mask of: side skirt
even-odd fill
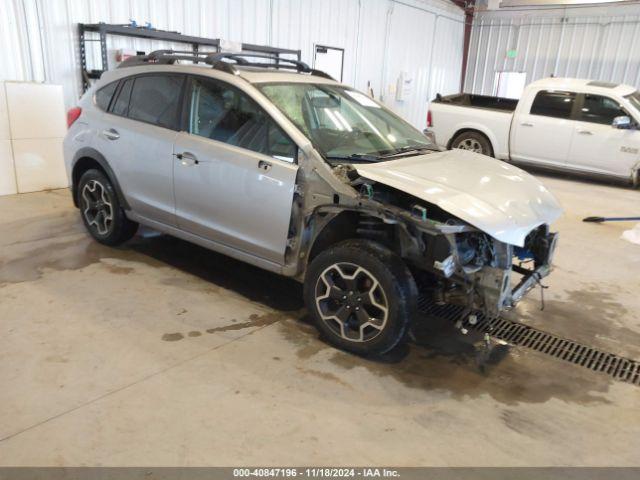
[[[222,244],[159,222],[138,215],[130,211],[126,211],[127,217],[131,220],[154,229],[161,232],[181,239],[208,249],[225,255],[235,259],[275,273],[288,276],[282,265],[278,264]]]

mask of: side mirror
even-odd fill
[[[631,129],[632,127],[632,122],[630,117],[628,116],[618,116],[613,119],[612,125],[614,128],[621,129]]]

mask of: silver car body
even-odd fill
[[[89,157],[99,163],[114,183],[129,219],[260,267],[302,280],[310,256],[360,217],[376,218],[384,228],[396,229],[399,253],[413,267],[420,268],[454,285],[473,285],[476,292],[468,302],[494,312],[511,306],[549,271],[556,237],[548,227],[562,213],[558,203],[539,181],[517,168],[477,154],[460,151],[440,152],[372,164],[330,166],[309,140],[255,85],[262,83],[281,82],[341,85],[325,77],[267,69],[240,68],[237,75],[208,67],[181,65],[146,65],[108,71],[81,100],[82,115],[71,127],[64,143],[66,166],[74,190],[77,185],[78,163]],[[276,158],[218,141],[114,115],[96,108],[94,93],[107,84],[126,77],[160,72],[215,78],[239,89],[253,99],[298,146],[297,158]],[[535,249],[535,267],[524,273],[518,285],[512,287],[514,248]],[[384,199],[399,193],[410,195],[417,204],[409,207],[398,201]],[[447,248],[446,254],[429,253],[431,239]],[[430,214],[432,208],[444,211],[451,219],[435,221]],[[471,248],[461,238],[466,235],[480,235]],[[473,265],[464,263],[474,248]]]

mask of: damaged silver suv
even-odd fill
[[[90,234],[101,243],[114,246],[131,238],[140,223],[304,283],[305,303],[319,330],[332,345],[360,354],[385,353],[404,339],[420,294],[437,295],[440,300],[456,299],[468,307],[494,314],[511,307],[549,271],[557,237],[548,227],[562,212],[556,200],[539,181],[518,168],[469,151],[439,151],[422,133],[369,97],[297,61],[242,54],[199,54],[199,65],[181,63],[195,60],[189,53],[160,51],[127,60],[118,69],[107,72],[69,114],[70,129],[63,146],[75,203]]]

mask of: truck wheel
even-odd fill
[[[120,205],[114,189],[109,179],[100,171],[96,169],[90,169],[83,174],[78,185],[78,203],[84,225],[95,240],[106,245],[113,246],[123,243],[134,236],[138,228],[138,224],[128,219]]]
[[[471,151],[489,156],[493,156],[493,150],[490,142],[482,133],[471,131],[467,131],[456,136],[451,145],[451,149],[462,149]]]
[[[311,262],[305,278],[304,291],[305,302],[317,328],[328,343],[342,349],[361,355],[384,354],[403,341],[416,308],[417,288],[412,275],[399,256],[375,242],[364,240],[346,240],[330,247]]]

